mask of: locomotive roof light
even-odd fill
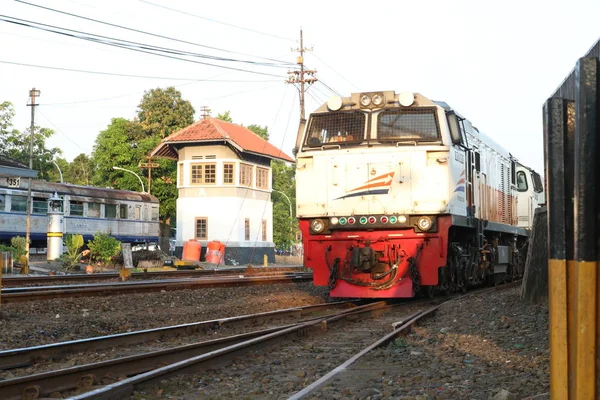
[[[377,93],[375,94],[374,94],[371,100],[372,100],[373,105],[378,107],[382,105],[384,101],[384,98],[382,94],[381,93]]]
[[[366,107],[368,107],[371,103],[371,98],[366,94],[362,94],[360,98],[360,102],[361,106]]]
[[[337,96],[333,96],[329,98],[327,102],[327,106],[330,111],[337,111],[341,109],[343,104],[342,105],[342,101],[341,97]]]
[[[398,101],[401,106],[408,107],[414,104],[415,99],[415,95],[411,92],[402,92],[404,93],[400,93]]]
[[[323,232],[326,228],[326,222],[321,219],[315,219],[311,221],[310,226],[311,230],[315,233],[319,233]]]
[[[427,231],[431,229],[433,225],[432,222],[431,218],[426,216],[422,216],[424,217],[420,217],[417,223],[418,226],[420,230],[425,231]]]

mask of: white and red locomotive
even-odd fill
[[[444,103],[432,101],[419,94],[385,91],[353,94],[348,98],[333,97],[313,113],[299,131],[296,147],[297,154],[296,175],[297,215],[302,234],[305,266],[313,269],[315,285],[329,285],[331,297],[376,298],[412,297],[419,293],[451,292],[492,280],[509,279],[522,274],[534,210],[544,199],[541,178]]]

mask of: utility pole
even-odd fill
[[[35,107],[39,105],[35,103],[35,98],[40,96],[41,92],[34,88],[29,91],[30,96],[30,100],[31,114],[30,139],[29,148],[29,170],[33,169],[33,144],[34,140],[35,118]],[[28,178],[27,212],[26,223],[26,243],[25,248],[28,265],[30,257],[30,240],[31,222],[32,200],[32,179]]]
[[[202,114],[202,118],[205,119],[209,117],[210,117],[210,115],[211,109],[207,106],[202,106],[201,109]]]
[[[306,69],[304,63],[304,52],[313,50],[305,47],[303,41],[303,32],[301,28],[300,33],[300,47],[292,50],[301,53],[297,58],[297,63],[299,66],[299,70],[288,71],[289,78],[285,83],[296,85],[299,91],[300,101],[300,120],[305,121],[305,93],[310,85],[317,82],[319,80],[313,76],[318,71]]]
[[[148,170],[148,194],[150,194],[151,180],[151,172],[152,168],[157,168],[160,166],[159,163],[154,163],[152,162],[153,156],[149,155],[145,157],[148,161],[147,163],[140,163],[139,166],[141,168],[147,168]]]

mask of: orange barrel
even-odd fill
[[[219,241],[214,240],[207,244],[207,250],[205,258],[206,262],[219,265],[223,263],[224,259],[225,245]]]
[[[189,239],[188,241],[184,243],[182,256],[182,260],[191,261],[199,261],[201,253],[201,244],[197,240],[193,239]]]

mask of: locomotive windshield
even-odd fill
[[[431,108],[416,108],[412,109],[397,109],[385,110],[379,113],[377,117],[377,140],[382,141],[435,141],[439,139],[439,130],[435,110]]]
[[[320,114],[312,115],[310,119],[310,123],[305,144],[309,147],[318,147],[329,144],[343,145],[344,144],[356,144],[360,143],[364,140],[366,116],[363,112],[356,111],[346,112]]]

